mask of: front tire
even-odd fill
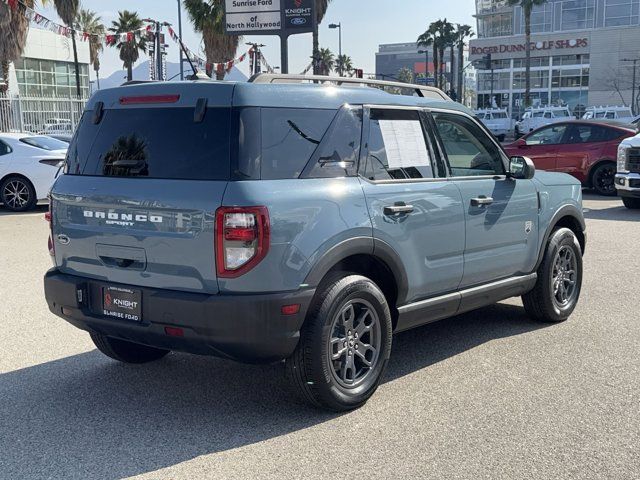
[[[560,228],[551,233],[542,262],[537,271],[538,278],[533,290],[522,296],[524,307],[529,316],[539,321],[546,322],[561,322],[567,319],[576,307],[580,295],[582,280],[582,251],[575,234],[569,228]]]
[[[640,198],[626,197],[622,197],[622,200],[625,207],[629,209],[640,209]]]
[[[29,210],[35,207],[37,201],[35,189],[31,183],[25,178],[17,176],[12,176],[5,179],[0,186],[0,199],[7,209],[14,212],[21,212]]]
[[[302,330],[299,343],[294,353],[286,362],[287,372],[305,399],[314,406],[335,411],[344,411],[361,407],[377,389],[386,368],[390,354],[392,339],[392,325],[389,307],[383,294],[375,283],[362,275],[343,275],[329,277],[319,288]]]
[[[597,165],[591,176],[591,184],[594,190],[599,194],[605,196],[614,196],[617,194],[614,181],[616,170],[616,164],[612,162],[604,162],[598,165]]]
[[[170,351],[122,340],[96,333],[91,333],[90,336],[96,347],[105,355],[113,359],[124,363],[139,364],[155,361],[160,359],[167,355]]]

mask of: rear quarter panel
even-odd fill
[[[342,241],[355,237],[372,237],[372,227],[360,181],[353,178],[270,180],[229,182],[222,204],[226,206],[265,206],[269,209],[271,242],[268,254],[255,268],[237,278],[219,278],[220,292],[238,293],[292,291],[299,289],[312,269],[329,249]]]

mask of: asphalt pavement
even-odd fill
[[[43,297],[42,276],[50,264],[46,246],[47,228],[42,209],[25,214],[0,213],[0,479],[117,479],[130,477],[154,479],[353,478],[378,479],[414,478],[453,479],[640,479],[640,301],[639,262],[640,211],[625,210],[620,200],[586,195],[585,207],[588,229],[584,284],[578,308],[566,323],[543,326],[528,319],[518,298],[395,336],[387,377],[374,396],[362,409],[337,416],[307,407],[290,393],[282,365],[248,366],[214,358],[172,354],[157,363],[140,366],[120,365],[97,352],[87,335],[49,313]]]

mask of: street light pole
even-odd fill
[[[330,30],[331,29],[335,29],[337,28],[339,32],[339,58],[343,57],[342,56],[342,50],[341,29],[341,23],[337,24],[333,23],[329,25]],[[339,72],[339,76],[343,76],[343,67],[341,63],[340,65]]]
[[[181,0],[177,0],[178,6],[178,26],[180,39],[182,40],[182,35],[183,35],[182,31],[181,10]],[[180,81],[184,80],[184,76],[183,55],[182,48],[180,48],[179,51],[180,74]]]
[[[418,50],[418,54],[420,54],[424,53],[425,55],[425,85],[427,85],[428,72],[428,68],[429,50],[427,49],[423,50]]]

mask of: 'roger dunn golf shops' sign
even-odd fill
[[[225,0],[225,33],[238,35],[251,34],[273,34],[282,36],[313,31],[315,17],[314,12],[315,0]]]

